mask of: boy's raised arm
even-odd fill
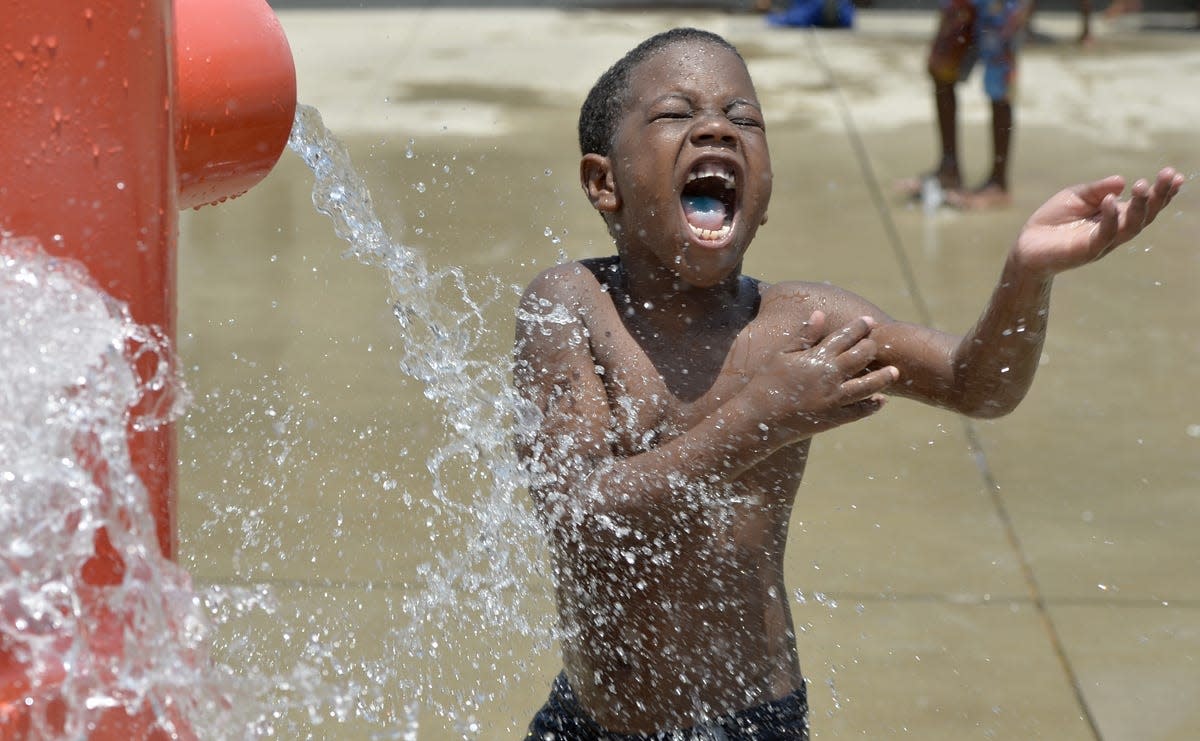
[[[946,345],[946,336],[895,323],[883,327],[876,336],[882,347],[880,357],[894,363],[901,369],[900,392],[973,416],[992,417],[1008,413],[1020,402],[1031,384],[1038,363],[1047,325],[1052,281],[1056,274],[1097,260],[1134,237],[1158,215],[1180,189],[1184,178],[1168,167],[1160,172],[1153,183],[1141,179],[1134,183],[1129,200],[1119,200],[1126,183],[1119,175],[1068,188],[1054,195],[1033,214],[1021,230],[989,302],[975,326],[955,344]],[[910,367],[918,376],[905,378]]]

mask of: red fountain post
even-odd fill
[[[106,292],[127,304],[136,323],[156,326],[173,341],[176,315],[176,256],[179,209],[219,202],[247,191],[271,170],[286,144],[296,107],[295,67],[281,25],[263,0],[0,0],[0,122],[0,233],[36,238],[50,254],[79,259]],[[131,459],[147,490],[162,552],[169,559],[175,556],[176,443],[173,427],[166,425],[146,431],[129,430]],[[0,638],[0,710],[0,739],[21,738],[19,709],[30,689],[29,670]],[[96,541],[96,554],[84,568],[84,582],[101,587],[120,583],[125,577],[122,560],[102,530]],[[92,739],[134,738],[147,724],[129,716],[126,721],[100,722]]]

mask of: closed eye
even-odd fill
[[[757,104],[743,100],[737,100],[726,107],[725,112],[731,122],[738,126],[747,127],[765,128],[760,108]]]
[[[757,119],[739,117],[735,117],[730,119],[732,123],[738,126],[743,126],[763,128],[764,126],[763,122]]]

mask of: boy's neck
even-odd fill
[[[676,332],[707,329],[713,321],[726,325],[731,314],[738,314],[755,304],[745,293],[745,282],[739,270],[733,271],[719,283],[706,288],[687,284],[674,272],[656,265],[652,266],[642,265],[631,268],[622,256],[616,263],[612,288],[618,309],[627,317],[650,323],[663,330]]]

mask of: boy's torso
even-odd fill
[[[575,636],[563,647],[567,670],[585,708],[613,730],[660,727],[665,717],[672,725],[691,726],[705,713],[712,715],[770,701],[793,691],[802,683],[782,566],[788,521],[807,458],[808,441],[780,450],[732,482],[716,485],[691,482],[668,532],[633,533],[605,544],[608,553],[572,554],[572,568],[558,572],[574,582],[560,585],[565,627]],[[602,373],[612,415],[611,443],[618,456],[636,455],[666,443],[704,419],[743,387],[754,369],[777,347],[781,329],[796,327],[808,317],[807,296],[750,282],[761,298],[746,320],[689,337],[656,337],[615,306],[612,286],[604,286],[604,260],[586,263],[597,282],[581,287],[581,308],[595,364]]]

